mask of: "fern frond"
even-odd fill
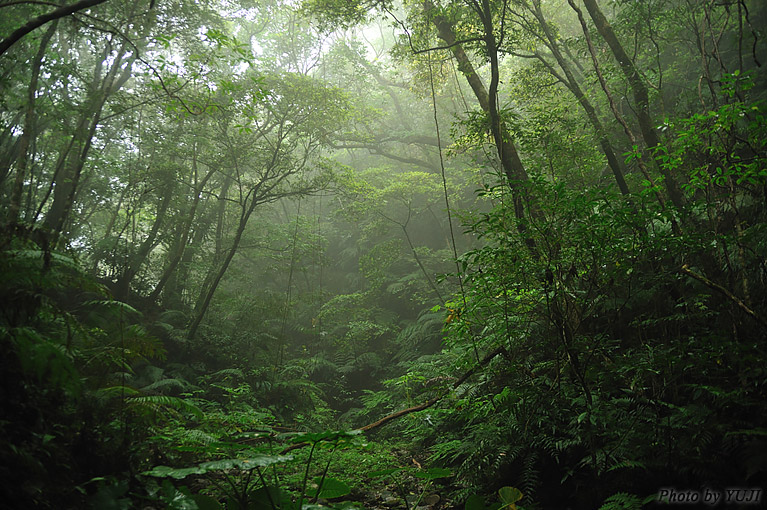
[[[160,314],[158,318],[158,322],[168,324],[174,327],[180,327],[187,322],[187,318],[184,312],[176,310],[167,310]]]
[[[224,377],[232,377],[243,378],[245,377],[243,373],[240,369],[229,368],[227,369],[223,369],[216,372],[210,375],[211,378]]]
[[[106,398],[110,398],[126,396],[133,396],[140,395],[140,391],[136,389],[126,386],[121,385],[117,386],[114,386],[97,389],[95,393],[97,397]]]
[[[170,410],[191,413],[200,419],[203,415],[202,411],[195,405],[185,400],[180,398],[162,395],[154,395],[152,396],[137,396],[126,399],[127,403],[136,409],[156,416],[165,414]]]
[[[641,510],[642,506],[642,500],[636,495],[625,493],[616,493],[606,499],[604,503],[599,510]]]
[[[149,392],[157,392],[162,393],[166,391],[175,389],[179,391],[184,391],[190,388],[191,384],[180,379],[170,378],[168,379],[163,379],[150,384],[142,388],[142,391]]]
[[[116,300],[90,300],[83,303],[84,307],[100,308],[110,313],[113,317],[122,318],[139,318],[143,316],[141,312],[126,303]]]
[[[209,434],[198,429],[186,430],[186,441],[192,442],[204,445],[208,445],[217,440],[217,438]]]
[[[519,486],[525,494],[531,495],[534,494],[540,483],[539,474],[540,474],[536,466],[538,458],[538,453],[534,450],[528,452],[524,459],[523,458],[521,477]]]
[[[648,469],[643,463],[635,461],[629,460],[623,460],[610,467],[606,470],[608,472],[620,469],[638,468],[643,469]]]

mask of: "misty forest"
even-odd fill
[[[1,0],[0,13],[0,508],[236,510],[393,509],[638,509],[680,502],[741,509],[763,504],[767,476],[767,8],[763,0]]]

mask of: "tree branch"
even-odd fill
[[[426,409],[434,405],[460,386],[480,369],[487,365],[496,357],[501,354],[508,358],[508,353],[505,347],[498,347],[485,356],[481,361],[465,373],[453,383],[452,387],[441,394],[421,404],[392,413],[375,422],[371,423],[360,428],[361,431],[368,431],[379,427],[399,417]],[[305,442],[292,445],[283,449],[279,454],[283,455],[293,450],[303,448],[311,443]]]
[[[472,42],[482,42],[484,39],[480,37],[476,37],[455,41],[445,45],[437,46],[433,46],[423,49],[417,49],[411,48],[413,54],[421,54],[423,53],[441,50],[450,49],[456,46],[461,45]]]
[[[684,264],[681,269],[681,272],[699,281],[710,288],[717,291],[725,296],[733,302],[753,319],[766,329],[767,327],[767,321],[746,305],[745,303],[726,288],[712,281],[705,277],[690,270],[688,265]]]
[[[108,0],[81,0],[73,4],[63,6],[48,13],[39,16],[29,21],[0,42],[0,56],[6,52],[10,47],[23,37],[37,28],[53,20],[58,19],[78,11],[98,5]]]
[[[438,402],[452,391],[456,389],[460,386],[480,369],[485,366],[497,356],[501,354],[507,355],[505,347],[498,347],[485,356],[479,363],[466,372],[458,379],[454,382],[450,390],[444,392],[440,395],[418,405],[392,413],[373,423],[361,427],[360,430],[367,431],[377,428],[392,420],[408,414],[426,409],[430,407]]]
[[[380,156],[403,163],[410,164],[431,170],[435,169],[433,165],[426,161],[414,158],[400,156],[393,154],[373,145],[359,142],[361,143],[347,144],[348,143],[341,144],[329,143],[329,146],[334,149],[340,150],[345,149],[367,149],[371,154]]]

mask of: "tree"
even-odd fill
[[[642,77],[631,59],[618,39],[612,27],[597,4],[596,0],[584,0],[584,4],[599,33],[607,43],[631,88],[633,94],[636,117],[647,148],[650,154],[659,143],[657,134],[649,112],[649,94]],[[664,184],[674,206],[681,209],[685,202],[676,177],[661,166],[660,170],[664,178]],[[575,4],[571,2],[572,7],[576,9]]]
[[[563,77],[547,62],[544,56],[536,53],[533,56],[542,62],[552,75],[570,90],[582,107],[595,132],[617,184],[622,194],[626,195],[630,193],[624,177],[624,168],[616,155],[606,129],[599,118],[596,110],[592,103],[583,91],[581,86],[570,64],[560,48],[560,44],[551,25],[545,18],[539,0],[535,0],[530,4],[524,5],[535,17],[545,38],[541,38],[550,51],[560,69],[564,75]],[[527,24],[519,23],[523,26]]]
[[[521,235],[526,236],[524,225],[526,214],[521,185],[528,181],[528,177],[508,129],[501,118],[498,105],[499,65],[499,44],[495,32],[495,26],[504,26],[506,8],[501,9],[501,18],[496,25],[493,11],[488,0],[473,3],[470,9],[480,22],[480,35],[472,39],[483,41],[483,52],[489,62],[491,75],[489,88],[486,88],[462,46],[462,42],[457,36],[449,19],[439,11],[430,0],[424,0],[423,5],[424,14],[436,28],[439,35],[458,63],[458,69],[462,72],[473,91],[481,109],[488,115],[488,121],[498,155],[511,190],[514,209]],[[531,237],[526,237],[526,244],[530,250],[534,251]]]
[[[0,42],[0,57],[15,43],[20,39],[37,28],[45,24],[70,15],[76,12],[90,8],[105,2],[107,0],[81,0],[69,5],[62,6],[54,10],[30,20],[24,25],[13,32]]]
[[[305,76],[294,74],[284,74],[280,76],[269,77],[267,90],[244,90],[241,98],[233,99],[227,110],[239,103],[245,116],[229,118],[219,124],[219,142],[227,159],[228,172],[233,175],[238,197],[236,203],[238,207],[236,225],[229,247],[225,249],[222,260],[211,268],[196,304],[187,337],[193,338],[208,308],[216,290],[237,251],[248,223],[257,206],[287,197],[307,194],[322,188],[328,177],[321,172],[312,174],[313,159],[329,131],[337,127],[344,116],[344,97],[336,91],[326,89],[319,83]],[[249,76],[244,76],[242,81],[249,82]]]

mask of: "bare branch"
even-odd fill
[[[467,381],[473,375],[489,363],[496,357],[501,354],[508,358],[509,353],[504,347],[498,347],[487,355],[473,367],[466,372],[458,379],[454,382],[450,389],[444,391],[439,395],[421,404],[392,413],[384,417],[377,421],[364,426],[358,430],[369,431],[379,427],[399,417],[426,409],[437,403]],[[299,443],[290,446],[282,450],[281,454],[310,445],[307,443]]]
[[[690,270],[688,265],[684,264],[681,268],[681,272],[699,281],[710,288],[717,291],[726,297],[738,306],[742,310],[763,327],[767,329],[767,321],[750,308],[739,298],[726,288],[712,281],[705,277]]]
[[[79,2],[61,7],[50,12],[39,16],[31,20],[0,42],[0,56],[6,52],[12,45],[29,33],[43,25],[49,22],[71,14],[75,12],[95,6],[107,1],[105,0],[80,0]]]

